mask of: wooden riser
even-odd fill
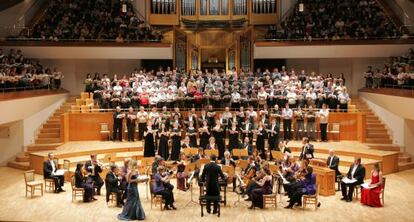
[[[21,156],[17,156],[16,158],[16,162],[29,162],[29,156],[23,156],[25,155]]]
[[[366,143],[370,143],[385,144],[392,144],[392,141],[390,139],[384,138],[366,138]]]
[[[38,138],[60,138],[60,132],[55,132],[51,133],[40,133],[38,136]]]
[[[376,128],[384,128],[384,124],[380,123],[367,123],[367,126],[366,124],[367,129]]]
[[[13,168],[23,170],[28,170],[30,169],[30,165],[29,162],[19,162],[11,161],[13,162],[8,162],[7,166]]]
[[[38,144],[45,144],[56,143],[60,143],[60,141],[61,143],[60,138],[40,138],[36,140],[35,143]]]
[[[367,133],[367,138],[389,138],[389,135],[385,133]]]
[[[379,144],[377,145],[369,145],[370,149],[373,149],[387,151],[394,151],[398,152],[400,151],[400,147],[396,146],[388,145],[390,146],[382,146]]]
[[[57,123],[53,124],[44,124],[43,127],[44,129],[49,128],[59,128],[60,127],[60,123]]]
[[[399,172],[400,171],[412,169],[414,168],[414,162],[411,162],[407,163],[398,163]]]
[[[367,130],[367,134],[372,134],[370,133],[375,134],[381,133],[385,134],[388,134],[388,130],[384,129],[372,128],[368,129]]]
[[[59,133],[60,135],[60,128],[47,128],[46,129],[42,129],[41,128],[40,133]]]
[[[37,144],[28,146],[27,149],[28,152],[34,152],[48,150],[54,150],[59,146],[63,144],[61,143],[54,143],[52,144]]]

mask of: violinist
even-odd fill
[[[100,190],[104,183],[102,179],[99,174],[100,172],[101,174],[103,165],[104,164],[100,163],[97,159],[97,155],[95,154],[93,154],[89,157],[92,159],[85,163],[85,168],[89,175],[89,177],[94,183],[94,185],[97,189],[97,195],[100,195]]]
[[[154,175],[155,181],[154,193],[158,195],[162,195],[164,200],[165,200],[165,204],[164,209],[167,210],[175,209],[177,208],[173,205],[174,201],[174,198],[172,190],[168,187],[164,186],[167,184],[171,184],[170,183],[169,173],[165,171],[165,167],[163,166],[159,166],[157,170],[159,171]]]
[[[302,206],[302,196],[305,195],[314,195],[316,192],[316,177],[311,166],[306,166],[302,174],[303,176],[298,180],[297,184],[298,184],[297,188],[293,193],[290,198],[289,205],[284,208],[291,209],[292,209],[295,204],[298,204],[298,206]],[[317,203],[317,206],[320,207],[320,203]]]
[[[249,156],[248,160],[249,162],[248,167],[247,165],[246,169],[242,170],[241,175],[241,182],[240,186],[242,191],[242,196],[244,197],[247,193],[247,187],[252,179],[256,176],[256,172],[258,172],[259,168],[258,164],[256,162],[255,164],[255,159],[253,156]]]
[[[300,181],[304,179],[304,177],[307,173],[307,171],[306,171],[309,164],[309,162],[308,160],[305,160],[301,161],[299,169],[294,173],[293,177],[290,178],[289,183],[285,184],[284,183],[284,188],[289,198],[292,198],[293,193],[298,189],[301,185]]]

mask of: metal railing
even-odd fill
[[[387,37],[378,37],[358,38],[350,38],[344,39],[344,38],[333,40],[335,39],[329,38],[328,39],[322,38],[317,38],[305,39],[304,37],[300,38],[259,38],[255,41],[273,42],[271,41],[280,42],[285,42],[289,41],[294,42],[327,42],[327,41],[331,42],[346,41],[357,41],[378,40],[385,40],[383,41],[392,40],[403,40],[414,39],[414,35],[409,35],[411,36],[407,36]]]
[[[414,32],[414,22],[413,20],[403,8],[394,0],[384,0],[403,24],[403,26],[407,28],[409,31]]]

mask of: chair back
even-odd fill
[[[198,153],[198,149],[196,148],[185,148],[184,150],[183,148],[183,153],[187,156],[192,156],[197,154]]]
[[[271,151],[272,156],[278,160],[283,160],[285,155],[280,151]]]
[[[71,180],[71,185],[72,189],[75,188],[76,184],[75,179],[75,175],[72,175],[71,178],[70,182]]]
[[[278,170],[278,166],[273,164],[269,164],[269,169],[272,173],[273,174],[277,174]]]
[[[227,174],[228,178],[232,178],[235,173],[235,168],[232,166],[230,166],[222,165],[222,171]]]
[[[193,171],[194,171],[196,167],[196,163],[189,163],[189,164],[185,166],[184,172],[188,174]]]
[[[76,105],[72,105],[71,108],[71,113],[80,113],[81,107],[82,106]]]
[[[150,193],[152,196],[154,193],[155,180],[153,179],[151,179],[149,183]]]
[[[237,162],[237,166],[238,166],[242,169],[246,169],[249,163],[247,160],[240,160]]]
[[[385,188],[386,182],[386,177],[383,177],[382,186],[382,190],[386,189]]]
[[[31,182],[35,180],[35,177],[34,170],[28,170],[30,171],[25,171],[24,173],[25,183],[28,184],[26,183]]]
[[[335,132],[339,132],[340,130],[340,123],[332,123],[332,131]]]
[[[70,161],[68,160],[63,160],[63,169],[67,170],[68,172],[70,168]]]
[[[100,126],[100,130],[101,132],[105,131],[109,131],[109,124],[107,123],[101,123]]]
[[[214,155],[218,156],[218,150],[205,149],[207,150],[204,151],[206,156],[211,156],[212,154],[216,154]]]
[[[202,159],[197,160],[197,167],[200,168],[201,168],[201,166],[206,164],[210,162],[210,160],[206,158],[202,158]]]

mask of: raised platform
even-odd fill
[[[98,154],[98,158],[103,158],[104,154],[116,153],[117,160],[123,160],[123,158],[133,158],[138,159],[143,156],[142,149],[143,151],[143,146],[142,142],[120,142],[104,141],[106,142],[98,141],[83,141],[81,142],[68,142],[58,147],[53,152],[55,157],[59,159],[59,164],[62,164],[64,159],[67,159],[71,161],[71,163],[84,162],[90,159],[88,155],[94,154]],[[36,171],[36,173],[43,174],[43,163],[47,158],[49,151],[39,151],[30,153],[30,167]]]

